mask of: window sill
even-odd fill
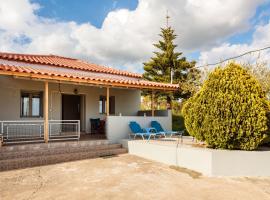
[[[43,119],[43,116],[20,116],[21,119],[32,119],[30,118],[37,119]]]

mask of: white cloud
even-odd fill
[[[2,0],[4,1],[0,1],[0,29],[12,31],[21,31],[31,25],[36,21],[36,17],[34,13],[38,8],[39,10],[39,5],[37,4],[32,4],[27,1],[23,0],[22,1],[18,0]]]
[[[196,50],[207,49],[221,43],[228,37],[234,34],[247,30],[250,26],[249,21],[255,13],[256,7],[264,2],[264,0],[210,0],[206,1],[196,0],[139,0],[138,7],[133,11],[123,9],[112,11],[106,17],[100,29],[93,26],[90,23],[78,24],[74,22],[60,22],[53,19],[43,18],[39,17],[36,12],[42,5],[33,4],[28,0],[0,0],[0,51],[6,51],[36,53],[45,53],[76,57],[86,59],[93,62],[111,66],[120,67],[124,66],[130,70],[136,71],[140,71],[142,67],[142,62],[147,61],[152,54],[153,48],[152,44],[159,39],[158,34],[160,31],[160,27],[165,25],[165,18],[166,10],[169,10],[171,18],[170,22],[179,36],[176,41],[181,51],[189,52]],[[22,38],[28,38],[27,42],[18,42]]]
[[[236,44],[224,43],[221,45],[213,48],[207,51],[204,51],[200,54],[198,66],[202,66],[211,63],[215,63],[223,60],[229,58],[237,56],[246,52],[252,51],[258,49],[264,48],[265,47],[270,46],[270,21],[264,25],[260,25],[256,26],[255,31],[253,34],[252,38],[252,42],[249,44]],[[248,54],[242,57],[235,59],[235,61],[245,63],[252,63],[256,61],[263,62],[269,64],[270,64],[270,49],[268,49],[268,50],[256,52],[254,53]]]

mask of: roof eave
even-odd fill
[[[180,88],[176,86],[173,87],[171,86],[153,86],[147,85],[141,84],[143,85],[135,84],[119,83],[115,83],[111,81],[98,81],[94,80],[84,79],[69,77],[64,77],[52,75],[48,75],[36,74],[20,72],[8,71],[0,70],[0,75],[5,75],[21,77],[32,79],[43,80],[51,81],[64,82],[81,83],[86,84],[107,87],[109,86],[114,87],[125,88],[144,89],[160,90],[167,91],[176,91]]]

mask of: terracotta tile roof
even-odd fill
[[[179,86],[175,84],[170,84],[160,83],[143,80],[141,75],[111,68],[88,63],[80,60],[51,55],[33,55],[4,53],[0,53],[0,74],[5,74],[21,76],[28,76],[33,77],[38,76],[42,76],[45,78],[57,80],[63,80],[68,79],[68,81],[79,82],[85,82],[94,84],[105,85],[121,86],[143,88],[161,89],[176,90]]]
[[[0,52],[0,58],[9,60],[18,61],[29,63],[38,64],[52,65],[61,67],[65,67],[75,69],[85,70],[88,71],[101,72],[106,73],[115,74],[133,77],[142,77],[142,75],[140,74],[133,73],[122,70],[119,70],[108,67],[103,66],[90,63],[77,59],[69,58],[60,56],[52,55],[41,55],[21,54],[20,54]]]

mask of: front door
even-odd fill
[[[80,120],[81,116],[81,112],[80,114],[81,108],[81,96],[77,95],[68,95],[64,94],[63,96],[62,94],[62,120]]]

